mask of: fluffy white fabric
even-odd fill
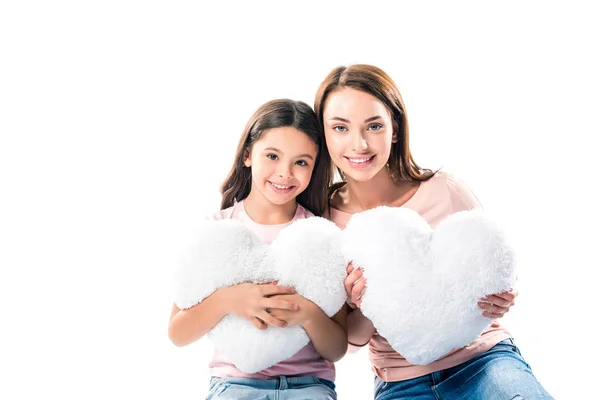
[[[480,298],[510,289],[515,279],[515,256],[502,231],[481,211],[464,211],[453,214],[440,223],[433,231],[426,221],[415,212],[404,208],[379,207],[352,216],[343,234],[343,249],[348,261],[363,269],[367,284],[361,307],[363,314],[371,320],[380,334],[387,339],[392,347],[412,364],[423,365],[435,361],[453,349],[461,347],[473,341],[493,321],[481,315],[482,311],[476,304]]]
[[[315,303],[330,317],[340,310],[347,298],[343,284],[347,264],[341,250],[341,230],[333,223],[318,216],[294,221],[291,225],[283,229],[271,245],[264,244],[238,220],[207,221],[201,228],[194,246],[186,253],[175,272],[175,304],[182,309],[187,309],[200,302],[219,288],[246,282],[264,283],[278,281],[280,285],[291,286],[301,295]],[[243,372],[254,373],[274,365],[292,356],[309,343],[309,338],[303,328],[297,326],[284,328],[270,326],[264,331],[258,330],[248,320],[228,314],[207,334],[217,349]]]

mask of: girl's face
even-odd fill
[[[317,157],[317,146],[306,134],[292,127],[282,127],[268,130],[253,145],[246,155],[244,162],[247,167],[251,167],[252,175],[252,182],[250,196],[260,195],[270,203],[276,205],[282,205],[292,201],[308,187]]]
[[[346,177],[358,181],[368,181],[384,168],[389,158],[392,144],[396,142],[397,138],[391,116],[386,106],[375,97],[365,92],[346,87],[335,91],[330,94],[324,107],[323,116],[325,134],[328,150],[333,161],[342,171]]]

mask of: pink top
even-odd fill
[[[239,377],[257,379],[271,379],[282,375],[289,376],[314,376],[332,381],[335,379],[335,368],[333,363],[321,357],[312,344],[311,342],[292,357],[262,371],[252,374],[247,374],[237,369],[234,364],[226,360],[216,348],[213,357],[209,365],[211,376],[222,377]],[[229,208],[214,214],[212,218],[216,220],[227,219],[236,219],[242,221],[248,229],[258,236],[264,242],[270,244],[277,236],[281,230],[296,220],[310,217],[314,215],[298,204],[295,216],[292,220],[285,224],[267,225],[258,224],[249,217],[244,208],[242,201]]]
[[[357,346],[365,346],[368,342],[370,352],[369,356],[374,373],[386,382],[401,381],[425,375],[437,371],[453,367],[469,360],[493,347],[498,342],[510,337],[509,332],[496,321],[476,339],[465,347],[451,351],[448,355],[430,364],[422,366],[412,365],[407,361],[390,346],[386,339],[378,334],[373,327],[371,322],[358,309],[351,312],[348,317],[348,335],[350,344]],[[422,183],[416,192],[402,207],[406,207],[419,213],[434,228],[443,220],[452,213],[481,207],[479,202],[467,186],[449,174],[439,171],[435,176]],[[351,214],[332,208],[328,218],[344,229],[352,214]]]

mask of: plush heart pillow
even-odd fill
[[[372,321],[379,334],[386,338],[392,347],[412,364],[423,365],[435,361],[455,348],[463,347],[474,340],[493,320],[482,315],[477,303],[480,298],[511,289],[515,279],[515,256],[502,231],[481,211],[464,211],[453,214],[444,220],[433,230],[423,218],[410,209],[379,207],[352,216],[343,234],[343,250],[348,260],[363,269],[368,286],[364,293],[361,308],[363,314]]]
[[[271,245],[264,244],[238,220],[207,221],[201,228],[195,243],[180,262],[175,274],[175,304],[182,309],[187,309],[200,302],[219,288],[246,282],[263,283],[278,281],[280,285],[293,287],[296,292],[315,303],[330,317],[340,310],[347,298],[343,284],[347,264],[341,250],[341,230],[333,223],[318,216],[294,221],[291,225],[283,229]],[[304,329],[298,326],[282,328],[270,326],[265,330],[259,330],[245,319],[228,314],[207,334],[217,349],[240,370],[247,373],[259,372],[292,356],[309,343],[309,338]]]

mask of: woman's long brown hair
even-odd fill
[[[384,104],[389,111],[397,131],[397,142],[393,143],[388,163],[392,178],[396,181],[408,180],[413,181],[426,181],[435,174],[431,169],[423,169],[418,166],[411,155],[409,144],[409,129],[405,106],[398,88],[394,82],[384,71],[377,67],[363,64],[347,66],[340,66],[332,70],[319,87],[315,99],[314,108],[322,128],[324,126],[323,113],[329,95],[336,90],[347,87],[365,92],[375,97]],[[344,182],[335,184],[330,180],[331,193],[346,183]],[[345,180],[343,172],[338,168],[337,170],[343,181]],[[333,172],[334,165],[330,162],[331,168]],[[331,179],[335,176],[331,172]]]

